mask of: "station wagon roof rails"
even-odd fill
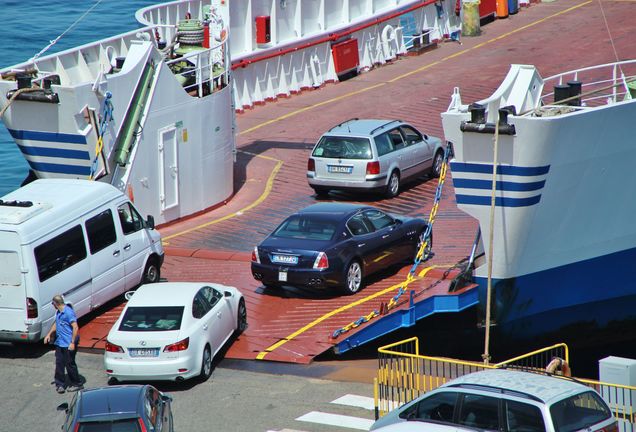
[[[351,118],[331,128],[329,131],[330,132],[334,129],[343,125],[347,123],[352,121],[356,121],[360,119],[358,118]]]
[[[540,398],[534,395],[519,391],[484,385],[476,384],[461,383],[448,386],[448,387],[468,389],[487,391],[496,393],[509,395],[518,397],[528,399],[539,402],[545,402]]]
[[[382,129],[387,126],[393,123],[397,122],[401,122],[401,120],[395,119],[397,120],[392,120],[375,128],[376,129],[371,130],[369,134],[372,135],[378,130]]]

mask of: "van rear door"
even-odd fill
[[[26,290],[22,270],[19,235],[17,233],[8,231],[0,231],[0,332],[5,331],[26,331],[26,326],[25,321],[27,317],[26,312]]]

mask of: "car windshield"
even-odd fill
[[[554,404],[550,407],[550,411],[553,421],[555,430],[562,432],[570,432],[580,430],[587,429],[594,425],[609,419],[612,415],[608,407],[596,393],[589,391],[565,399]]]
[[[312,155],[316,157],[344,159],[371,159],[372,155],[370,143],[369,139],[365,138],[327,136],[323,136],[315,148]]]
[[[179,330],[183,316],[184,306],[154,306],[152,307],[129,307],[126,311],[119,327],[119,331],[164,331]]]
[[[121,420],[97,422],[87,422],[79,424],[78,432],[140,432],[140,429],[138,419],[125,419]]]
[[[309,215],[293,215],[283,222],[272,236],[283,238],[305,239],[312,240],[331,240],[336,230],[336,223],[332,221]]]

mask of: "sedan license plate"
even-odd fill
[[[283,282],[287,282],[287,272],[285,271],[279,271],[279,281]]]
[[[328,165],[328,172],[331,173],[338,173],[351,174],[352,172],[353,167],[352,166],[332,165]]]
[[[159,349],[157,348],[130,348],[129,353],[131,357],[157,357],[159,354]]]
[[[289,255],[273,255],[272,258],[272,263],[291,264],[298,264],[298,258],[297,256]]]

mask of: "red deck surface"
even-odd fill
[[[394,291],[338,313],[314,325],[315,320],[344,306],[370,296],[404,280],[408,267],[376,279],[355,296],[341,297],[300,290],[267,291],[251,278],[248,254],[285,216],[316,201],[306,182],[305,171],[309,149],[325,130],[349,117],[400,118],[433,135],[442,136],[440,113],[446,110],[454,86],[460,86],[464,103],[470,103],[492,94],[507,72],[511,63],[535,64],[544,77],[557,73],[586,66],[616,61],[600,9],[602,4],[620,59],[636,58],[636,47],[631,41],[636,4],[632,2],[603,2],[560,0],[523,9],[517,14],[482,27],[482,36],[462,39],[463,45],[450,42],[420,56],[406,57],[353,79],[255,108],[239,116],[238,159],[235,170],[235,197],[225,205],[205,214],[162,228],[167,254],[162,276],[171,281],[215,281],[240,287],[247,300],[249,328],[233,345],[225,356],[233,358],[254,359],[267,348],[283,339],[285,343],[261,357],[270,360],[305,363],[334,345],[330,337],[334,330],[376,309],[394,295]],[[450,266],[468,254],[478,225],[456,208],[450,177],[446,184],[435,227],[434,257],[423,265]],[[404,190],[398,198],[371,202],[376,206],[394,212],[427,217],[433,202],[436,180],[418,182]],[[81,325],[83,347],[103,348],[104,338],[120,310],[115,308]],[[440,270],[413,285],[422,289],[440,277]],[[446,292],[448,282],[443,282],[427,295]],[[331,200],[353,200],[350,196],[332,194]]]

